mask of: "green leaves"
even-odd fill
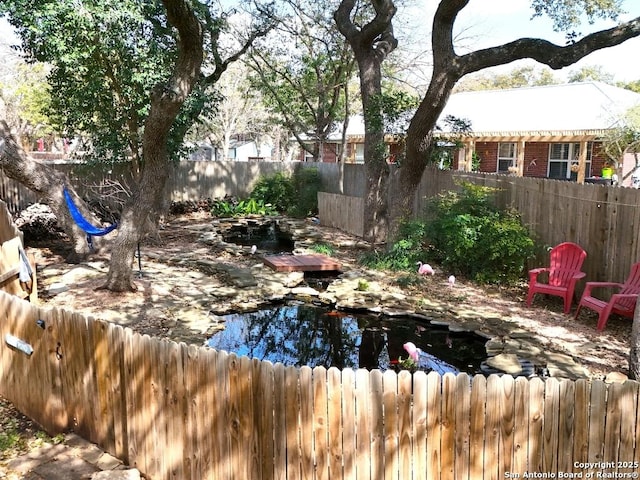
[[[251,198],[249,199],[237,201],[225,199],[215,201],[211,210],[211,215],[215,217],[236,217],[250,215],[276,215],[277,213],[276,209],[271,204],[266,204],[262,201]]]
[[[554,30],[558,32],[568,32],[579,25],[586,15],[588,22],[593,24],[596,19],[609,19],[616,20],[619,14],[623,13],[621,0],[532,0],[532,7],[534,10],[534,17],[545,15],[553,20]]]
[[[426,224],[427,236],[433,258],[449,270],[463,274],[481,283],[508,283],[516,281],[522,276],[526,261],[533,253],[534,243],[515,212],[497,210],[492,200],[494,189],[465,183],[459,193],[450,192],[434,198],[429,205],[428,216],[433,219]]]

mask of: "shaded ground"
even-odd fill
[[[127,311],[127,326],[141,333],[180,340],[174,317],[189,315],[202,317],[202,340],[207,328],[207,308],[187,294],[190,281],[206,282],[223,288],[227,279],[218,269],[195,269],[191,266],[166,263],[166,259],[182,252],[194,252],[204,260],[214,263],[252,267],[258,259],[249,255],[237,255],[197,242],[198,237],[212,224],[208,214],[188,214],[170,218],[156,237],[142,245],[142,270],[146,275],[136,279],[138,292],[121,294],[95,289],[100,286],[108,267],[108,252],[98,254],[82,267],[84,276],[75,283],[66,277],[66,283],[73,283],[73,288],[53,296],[46,295],[46,289],[76,268],[64,262],[69,246],[65,241],[26,244],[36,255],[39,272],[49,271],[39,277],[42,306],[70,308],[115,322]],[[611,371],[627,373],[628,340],[631,330],[631,321],[612,316],[604,333],[595,332],[596,315],[584,310],[577,319],[563,314],[560,298],[537,296],[531,309],[524,305],[526,285],[513,288],[481,287],[457,278],[455,288],[449,288],[446,281],[449,274],[435,267],[436,276],[420,277],[412,271],[403,273],[366,271],[367,278],[383,284],[391,291],[401,291],[409,296],[416,305],[427,304],[454,315],[492,317],[498,325],[504,319],[503,329],[514,325],[536,335],[545,349],[571,355],[587,368],[592,378],[603,378]],[[362,252],[353,238],[333,229],[318,227],[318,242],[333,247],[332,256],[343,262],[343,270],[361,269],[357,261]],[[0,451],[0,460],[12,457],[24,450],[41,435],[32,423],[18,415],[11,405],[0,399],[0,418],[16,418],[18,435],[25,440],[8,450]],[[0,442],[6,426],[0,423]],[[87,270],[93,270],[95,275],[86,276]]]

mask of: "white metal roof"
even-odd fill
[[[621,116],[630,108],[640,104],[640,94],[624,89],[599,82],[583,82],[566,84],[497,90],[463,92],[452,95],[440,117],[441,121],[447,115],[471,121],[471,129],[474,133],[485,132],[526,132],[599,130],[612,128]],[[446,131],[446,127],[440,122],[442,128]]]

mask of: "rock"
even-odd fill
[[[71,288],[63,283],[53,283],[53,284],[49,286],[46,290],[46,294],[51,295],[56,295],[67,291]]]
[[[512,375],[519,375],[522,371],[522,367],[518,358],[516,354],[501,354],[487,358],[486,363],[491,367]]]
[[[294,295],[301,296],[307,296],[316,297],[320,294],[319,293],[318,291],[310,287],[296,287],[291,289],[291,293]]]
[[[83,266],[74,267],[66,273],[62,275],[61,279],[62,283],[68,284],[73,284],[86,279],[102,275],[105,273],[92,268],[88,268]]]
[[[114,470],[97,472],[90,476],[91,480],[140,480],[141,476],[139,470],[134,468],[135,469],[123,470]]]
[[[612,383],[623,383],[627,381],[628,380],[628,376],[620,372],[610,372],[610,373],[606,375],[605,380],[604,378],[605,383],[611,384]]]

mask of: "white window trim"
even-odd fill
[[[508,168],[516,166],[517,160],[517,142],[500,142],[498,145],[497,158],[496,173],[507,173],[509,172]],[[505,145],[506,144],[513,145],[513,154],[511,157],[507,156],[500,156],[500,149],[501,145]],[[500,161],[509,161],[509,164],[506,169],[502,170],[500,168]]]
[[[571,163],[578,163],[580,143],[576,142],[555,142],[549,144],[547,170],[547,177],[550,178],[551,166],[552,163],[557,163],[566,164],[566,170],[565,179],[571,179],[572,175],[571,168]],[[569,146],[568,151],[567,158],[552,158],[552,146],[559,144]],[[587,176],[590,176],[592,151],[593,151],[592,142],[587,142],[587,147],[586,172]]]

